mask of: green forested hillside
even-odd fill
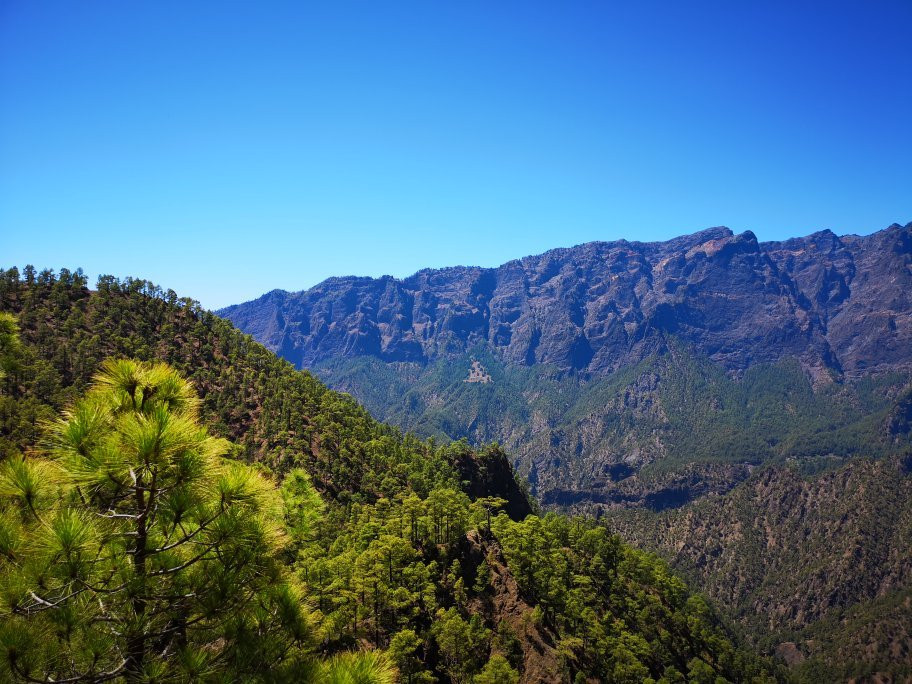
[[[528,367],[507,364],[479,346],[470,355],[429,364],[391,364],[369,357],[329,361],[314,370],[332,386],[356,395],[377,417],[422,435],[457,439],[465,436],[474,442],[500,441],[514,457],[517,470],[529,479],[544,504],[568,505],[580,502],[658,508],[681,504],[709,493],[723,493],[748,476],[753,466],[797,460],[806,473],[832,467],[855,455],[880,457],[892,451],[891,435],[885,428],[889,413],[909,384],[909,376],[896,373],[843,382],[820,377],[816,386],[796,361],[754,365],[737,378],[680,342],[671,342],[670,350],[605,377],[576,377],[542,365]],[[467,382],[474,361],[489,374],[490,382]]]
[[[642,510],[612,511],[608,516],[612,528],[639,545],[657,550],[705,591],[751,634],[762,650],[776,651],[794,665],[793,673],[805,682],[834,681],[875,674],[900,681],[911,676],[912,625],[912,552],[912,478],[906,458],[898,456],[878,460],[856,459],[844,466],[815,476],[802,475],[796,467],[763,469],[727,495],[659,513]]]
[[[85,394],[103,359],[117,357],[165,361],[192,382],[200,398],[199,418],[212,434],[230,439],[229,456],[254,464],[282,495],[287,542],[281,552],[285,567],[299,585],[314,627],[314,654],[325,660],[349,650],[383,649],[404,681],[504,682],[515,681],[743,681],[773,677],[769,665],[744,651],[703,600],[693,595],[658,559],[624,545],[604,527],[584,518],[526,515],[532,509],[496,445],[476,452],[461,442],[438,447],[376,422],[349,397],[328,390],[306,372],[299,372],[197,305],[143,281],[102,278],[93,292],[80,274],[7,270],[0,281],[0,308],[16,316],[21,343],[5,364],[0,411],[4,463],[36,463],[45,451],[43,424]],[[0,617],[7,625],[13,610],[7,593]],[[58,649],[69,649],[66,632],[54,632]],[[15,571],[16,557],[6,556],[5,578]],[[5,639],[6,667],[15,655]]]
[[[596,516],[636,546],[659,552],[739,624],[762,651],[782,655],[806,681],[826,681],[866,675],[909,676],[910,634],[905,626],[912,618],[907,597],[912,581],[912,469],[910,465],[910,388],[908,375],[889,374],[839,382],[819,379],[816,386],[795,361],[753,366],[737,379],[678,344],[669,351],[603,379],[586,380],[535,367],[510,366],[477,348],[472,354],[490,376],[490,383],[466,383],[472,358],[438,362],[426,368],[365,358],[343,360],[317,369],[335,386],[348,389],[384,418],[423,433],[504,440],[520,471],[528,476],[546,506]]]

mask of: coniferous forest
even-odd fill
[[[350,397],[330,390],[189,299],[142,280],[100,277],[92,290],[81,270],[38,271],[28,266],[1,274],[2,356],[0,503],[0,670],[3,680],[33,682],[119,681],[470,682],[566,681],[667,682],[778,681],[787,675],[770,660],[757,655],[712,606],[655,556],[624,544],[609,526],[592,518],[540,513],[500,446],[426,442],[376,421]]]

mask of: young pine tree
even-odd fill
[[[228,443],[209,435],[199,422],[193,387],[168,366],[119,360],[106,362],[88,394],[48,428],[47,458],[12,458],[0,468],[0,679],[32,681],[179,680],[287,672],[298,663],[309,673],[315,666],[304,657],[311,630],[298,593],[277,558],[283,542],[281,501],[274,487],[250,467],[225,459]]]
[[[10,371],[14,370],[16,355],[20,347],[17,322],[14,316],[8,313],[0,312],[0,381],[4,380]]]

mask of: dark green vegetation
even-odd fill
[[[613,511],[610,525],[638,544],[659,550],[678,569],[691,578],[755,636],[762,650],[775,651],[794,665],[794,672],[802,682],[834,681],[879,673],[901,681],[912,676],[912,552],[912,477],[902,455],[875,460],[859,459],[815,476],[803,476],[795,467],[764,469],[727,495],[659,513],[640,510]]]
[[[388,364],[367,356],[318,365],[315,371],[329,383],[358,397],[375,416],[421,435],[477,442],[499,441],[514,456],[516,469],[527,477],[544,504],[567,505],[584,502],[661,508],[680,505],[709,492],[724,492],[746,477],[754,465],[798,461],[804,471],[821,470],[856,456],[881,457],[894,451],[893,435],[884,427],[898,397],[910,383],[907,375],[894,373],[849,383],[822,382],[816,387],[795,361],[752,366],[739,378],[732,378],[721,367],[672,340],[667,353],[655,355],[609,376],[584,379],[544,366],[507,365],[481,347],[465,357],[421,367],[417,364]],[[491,383],[465,383],[474,358],[491,375]]]
[[[196,533],[217,558],[201,556],[199,571],[190,564],[175,606],[148,609],[171,589],[151,580],[137,581],[136,545],[115,542],[107,527],[134,534],[129,523],[81,518],[76,524],[54,523],[42,533],[60,541],[67,530],[92,532],[77,548],[103,548],[104,566],[87,570],[80,565],[87,557],[62,548],[15,546],[13,534],[3,533],[3,667],[21,676],[24,667],[17,639],[41,629],[44,646],[28,665],[37,679],[72,677],[76,669],[107,666],[93,654],[113,657],[103,615],[126,621],[124,661],[160,668],[160,681],[198,671],[203,679],[224,679],[234,666],[255,669],[257,653],[270,668],[260,678],[277,678],[284,668],[339,668],[338,681],[381,681],[383,662],[353,659],[347,652],[383,649],[405,681],[508,682],[512,680],[702,681],[769,679],[769,666],[740,649],[704,601],[689,593],[661,560],[629,547],[592,520],[533,514],[498,446],[474,451],[461,442],[437,447],[375,421],[349,397],[331,391],[198,306],[142,281],[102,279],[91,293],[80,273],[26,271],[4,273],[0,283],[0,307],[18,318],[20,344],[5,352],[0,409],[4,477],[3,498],[5,529],[28,528],[42,513],[28,492],[63,484],[64,498],[47,497],[48,515],[62,522],[71,511],[119,512],[120,490],[99,476],[109,467],[83,467],[94,451],[67,446],[86,406],[111,399],[108,388],[90,391],[91,380],[107,357],[166,362],[194,385],[201,402],[187,413],[174,403],[175,419],[189,422],[194,441],[180,456],[199,450],[211,473],[181,501],[170,501],[148,532],[148,543],[163,550],[179,510]],[[78,609],[83,592],[34,616],[14,599],[24,590],[61,591],[88,572],[112,572],[127,574],[123,604]],[[112,417],[101,420],[101,444],[120,445],[99,451],[123,470],[124,460],[147,453],[129,424],[147,426],[151,418],[116,395]],[[188,610],[202,618],[186,642],[138,638],[151,635],[128,616],[146,615],[158,632],[171,632]],[[231,582],[240,582],[250,600],[241,611],[217,602]],[[175,496],[193,471],[179,471],[173,455],[161,472],[175,480]],[[243,542],[210,532],[212,515],[232,530],[244,529]],[[67,405],[76,407],[46,439],[40,421],[53,421]],[[189,551],[174,547],[142,567],[158,572],[169,557]],[[36,476],[46,457],[56,457],[56,478]],[[253,553],[266,570],[249,575],[241,561]],[[167,369],[141,370],[179,382]],[[79,498],[83,487],[95,487],[93,496]],[[372,669],[374,679],[351,673]],[[168,422],[157,408],[153,419]],[[132,483],[139,471],[127,468]]]

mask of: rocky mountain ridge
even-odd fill
[[[258,299],[217,312],[299,367],[314,367],[327,360],[368,356],[388,362],[426,363],[467,353],[482,344],[508,363],[520,365],[546,364],[586,376],[605,375],[665,349],[670,335],[682,340],[730,371],[738,373],[755,363],[771,363],[794,356],[813,377],[852,376],[912,368],[912,224],[896,224],[867,236],[838,236],[828,230],[785,241],[760,243],[750,230],[737,235],[721,226],[664,242],[593,242],[512,261],[496,268],[462,267],[423,270],[405,279],[352,277],[332,278],[304,292],[273,291]]]

